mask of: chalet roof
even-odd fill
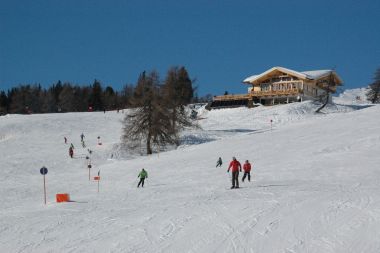
[[[263,77],[275,71],[279,71],[299,78],[305,80],[305,79],[314,80],[322,78],[327,76],[331,73],[333,73],[339,82],[340,83],[344,82],[341,79],[334,70],[316,70],[299,72],[293,70],[277,66],[279,67],[274,67],[258,75],[253,75],[248,77],[243,80],[243,83],[248,83],[250,84]]]

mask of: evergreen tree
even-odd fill
[[[369,90],[366,95],[367,95],[367,99],[373,103],[380,103],[380,68],[378,68],[375,73],[374,80],[374,82],[373,83],[369,85]]]
[[[93,108],[93,109],[97,111],[105,109],[104,108],[104,106],[102,96],[102,88],[101,83],[97,80],[95,79],[93,84],[92,87],[92,92],[90,96],[89,103]]]
[[[111,86],[107,86],[104,92],[103,99],[104,97],[104,104],[105,108],[109,109],[110,110],[115,109],[117,106],[117,95]]]
[[[184,103],[185,105],[190,103],[192,99],[194,94],[192,85],[192,81],[189,76],[187,70],[183,66],[179,68],[178,73],[178,81],[179,91],[183,105]]]
[[[171,133],[175,139],[175,142],[177,146],[180,144],[179,139],[179,134],[181,130],[186,127],[190,127],[194,126],[186,110],[185,105],[189,103],[193,95],[192,92],[191,81],[187,74],[187,72],[182,66],[179,70],[176,66],[168,70],[167,76],[163,87],[164,99],[165,106],[168,108],[170,115],[170,121]]]
[[[5,92],[3,91],[1,91],[0,94],[0,115],[7,114],[8,110],[8,98]]]
[[[70,112],[74,111],[75,108],[74,103],[74,99],[75,99],[73,87],[69,83],[65,83],[63,86],[62,90],[59,95],[59,107],[61,108],[62,112]]]

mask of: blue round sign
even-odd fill
[[[46,175],[48,173],[48,169],[46,167],[42,167],[40,170],[40,172],[42,175]]]

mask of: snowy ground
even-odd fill
[[[340,105],[330,106],[321,114],[312,113],[318,105],[308,102],[271,107],[243,108],[207,111],[200,110],[202,130],[187,131],[183,137],[184,145],[177,149],[148,157],[130,156],[115,149],[120,139],[122,114],[114,112],[100,113],[77,113],[34,115],[10,115],[0,118],[0,162],[1,176],[0,193],[1,197],[0,216],[0,252],[261,252],[380,252],[380,118],[380,107],[351,102],[356,92],[348,92],[337,99]],[[233,155],[242,162],[247,159],[253,162],[253,181],[241,183],[241,189],[230,190],[230,175],[226,172],[228,163]],[[100,194],[97,193],[97,182],[89,181],[86,159],[87,150],[80,147],[80,135],[83,131],[88,147],[94,151],[92,158],[92,177],[101,169]],[[47,177],[48,205],[43,204],[43,179],[38,171],[44,164],[49,170]],[[143,166],[149,173],[145,189],[137,188],[137,174]],[[55,193],[70,193],[73,203],[55,203]],[[62,142],[66,135],[76,148],[76,159],[68,158],[68,146]],[[223,168],[215,168],[216,160],[220,155],[224,162]],[[101,137],[103,145],[97,146],[97,136]]]

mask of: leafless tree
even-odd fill
[[[135,149],[139,146],[141,142],[145,142],[147,154],[153,154],[153,147],[157,147],[159,150],[162,146],[175,143],[175,139],[172,134],[169,115],[168,111],[164,104],[160,93],[159,84],[159,78],[157,72],[153,71],[147,75],[143,72],[140,76],[135,91],[135,95],[132,102],[134,109],[131,109],[124,119],[123,140],[130,148]]]
[[[325,91],[326,92],[322,95],[321,100],[324,100],[323,104],[314,112],[319,113],[320,113],[323,108],[328,104],[331,98],[331,93],[333,93],[335,91],[336,83],[333,72],[335,71],[331,70],[327,80],[323,80],[317,83],[317,87],[318,86],[322,87]]]

